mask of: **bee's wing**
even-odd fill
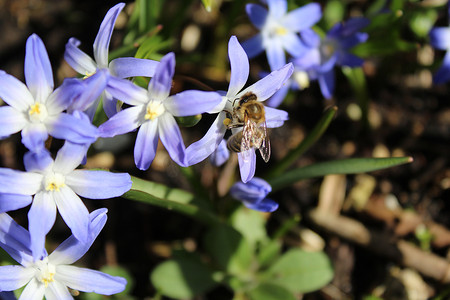
[[[261,127],[260,129],[262,130],[263,134],[262,142],[260,147],[259,150],[262,157],[265,162],[267,163],[270,157],[271,153],[270,141],[269,136],[267,132],[267,129],[266,122],[264,122]]]
[[[250,151],[246,151],[252,148],[252,143],[253,135],[257,127],[256,123],[249,119],[247,119],[244,125],[243,131],[242,134],[241,147],[241,151],[244,162],[246,162],[250,160]]]

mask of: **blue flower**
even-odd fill
[[[222,100],[219,93],[190,90],[169,96],[175,69],[175,57],[173,53],[169,53],[162,58],[156,69],[154,76],[149,83],[148,90],[139,87],[128,81],[111,79],[110,84],[118,98],[131,106],[115,115],[99,127],[100,132],[102,137],[111,137],[129,132],[139,128],[134,151],[135,165],[142,170],[147,170],[154,159],[159,137],[171,157],[178,165],[187,166],[184,142],[174,116],[182,117],[200,114],[213,108]]]
[[[109,63],[108,59],[109,47],[111,37],[115,22],[120,12],[126,4],[120,2],[109,10],[101,24],[100,28],[93,45],[94,60],[85,53],[79,49],[80,41],[71,37],[66,45],[66,50],[64,56],[69,65],[82,75],[88,78],[100,70],[108,70],[110,77],[124,78],[138,76],[152,77],[158,62],[152,60],[129,57],[118,58],[113,60]],[[107,85],[106,90],[103,94],[103,105],[105,112],[108,116],[112,116],[117,112],[116,107],[116,101],[114,101],[114,95],[109,92],[109,85]],[[95,112],[99,99],[90,107],[88,114],[92,117]]]
[[[0,246],[21,265],[0,266],[0,291],[13,291],[25,286],[19,299],[32,299],[36,300],[43,299],[73,299],[68,288],[85,292],[93,292],[105,295],[109,295],[121,292],[125,289],[126,282],[124,278],[112,276],[101,272],[89,269],[70,266],[86,253],[102,229],[107,219],[106,209],[99,209],[88,215],[89,231],[87,237],[84,242],[78,240],[72,235],[61,244],[49,256],[44,248],[40,248],[39,257],[35,258],[30,247],[31,236],[29,232],[15,222],[11,217],[4,213],[0,214]]]
[[[66,223],[70,228],[75,237],[81,241],[85,241],[88,235],[89,213],[79,196],[92,199],[105,199],[120,196],[131,188],[131,177],[125,173],[114,173],[98,170],[75,170],[83,158],[86,152],[86,145],[67,143],[59,150],[54,161],[48,152],[34,153],[29,151],[24,157],[26,172],[4,168],[0,168],[0,179],[3,183],[0,187],[0,212],[6,212],[24,207],[32,203],[28,214],[29,228],[32,239],[31,249],[34,255],[39,255],[38,251],[44,247],[45,236],[51,229],[55,221],[57,208]]]
[[[88,121],[82,121],[64,112],[79,93],[69,84],[65,82],[58,88],[54,90],[53,76],[49,58],[42,40],[34,34],[28,38],[26,45],[25,66],[25,73],[26,85],[7,73],[0,71],[0,96],[9,106],[0,107],[0,137],[6,137],[22,130],[22,143],[30,150],[36,152],[44,151],[44,143],[49,134],[56,138],[68,140],[75,143],[92,143],[97,139],[99,130]]]
[[[260,30],[260,33],[243,43],[243,47],[247,53],[249,58],[253,58],[265,50],[271,70],[276,70],[284,66],[286,63],[285,49],[292,57],[299,57],[307,50],[307,46],[301,39],[298,33],[308,29],[317,22],[319,21],[322,15],[320,5],[316,3],[311,3],[287,13],[287,0],[267,0],[268,10],[262,6],[257,4],[247,4],[246,10],[250,20],[256,28]]]
[[[307,51],[303,56],[293,59],[295,69],[294,73],[298,72],[307,73],[310,80],[318,80],[322,94],[326,99],[330,99],[334,91],[335,81],[334,72],[333,68],[335,65],[353,67],[357,67],[362,65],[364,61],[349,51],[358,44],[364,42],[368,39],[368,34],[358,31],[369,24],[369,20],[365,18],[353,18],[345,22],[334,25],[322,40],[316,35],[312,33],[308,34],[308,45],[315,45]]]
[[[450,81],[450,27],[434,27],[429,33],[430,43],[433,47],[437,49],[446,51],[443,61],[442,65],[436,72],[433,76],[433,82],[437,84],[444,83]],[[448,11],[449,10],[448,14],[450,15],[450,2],[447,7]]]
[[[254,84],[244,89],[243,88],[249,76],[249,63],[247,55],[235,36],[232,36],[229,41],[228,50],[231,68],[230,84],[227,92],[223,92],[222,102],[209,112],[217,112],[219,113],[209,130],[200,140],[190,145],[186,150],[189,166],[198,163],[206,158],[214,152],[223,139],[227,128],[224,124],[224,121],[227,116],[227,111],[233,111],[233,107],[237,104],[235,100],[240,98],[247,93],[251,92],[257,97],[257,101],[264,101],[273,95],[276,91],[280,89],[293,72],[293,68],[292,64],[288,64],[278,70],[274,71]],[[244,161],[241,153],[238,154],[240,165],[241,179],[245,182],[249,180],[254,176],[256,163],[256,157],[254,149],[250,149],[247,157],[249,158]],[[280,127],[288,117],[286,112],[275,108],[265,107],[265,113],[266,123],[268,128]]]
[[[257,177],[254,177],[246,183],[241,182],[237,182],[231,187],[230,191],[230,195],[234,198],[238,200],[242,201],[245,206],[251,209],[260,211],[265,212],[271,212],[275,211],[278,207],[278,203],[266,197],[272,190],[272,189],[269,183],[262,179]]]

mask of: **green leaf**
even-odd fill
[[[326,28],[329,29],[335,24],[342,21],[345,13],[345,5],[343,1],[337,0],[330,0],[326,5],[323,12],[323,19],[326,24]]]
[[[128,199],[138,201],[165,208],[169,210],[173,210],[191,217],[207,224],[214,224],[220,221],[212,211],[211,207],[207,201],[196,196],[184,190],[174,188],[170,188],[162,184],[144,180],[136,177],[132,177],[132,188],[121,197]]]
[[[267,240],[267,234],[265,226],[266,224],[266,220],[263,215],[263,214],[257,211],[249,209],[242,205],[230,216],[231,225],[243,235],[248,242],[254,250],[257,243]]]
[[[178,299],[185,299],[194,297],[212,288],[217,284],[213,279],[213,272],[202,263],[194,259],[180,258],[164,261],[152,271],[150,278],[152,283],[159,292],[166,296]]]
[[[412,16],[409,22],[410,24],[411,30],[418,36],[422,38],[426,37],[436,21],[438,16],[436,11],[431,9],[427,10],[423,10],[415,12]]]
[[[314,291],[319,289],[331,281],[333,277],[333,270],[329,258],[322,252],[308,252],[298,249],[292,249],[287,252],[277,261],[273,265],[264,275],[264,282],[279,285],[294,293],[305,293]]]
[[[205,8],[208,12],[211,12],[212,8],[212,1],[214,0],[202,0],[202,2]]]
[[[248,297],[249,295],[250,300],[295,300],[297,299],[290,291],[283,287],[279,285],[268,283],[262,283],[252,290],[248,292]]]
[[[412,162],[413,161],[412,157],[392,157],[388,158],[354,158],[322,162],[300,168],[298,168],[282,174],[276,178],[272,179],[268,181],[272,187],[272,191],[288,186],[300,180],[324,176],[330,174],[353,174],[369,172],[379,170],[396,166]]]
[[[251,263],[252,255],[253,254],[247,241],[237,230],[225,224],[217,224],[206,233],[204,237],[204,243],[206,249],[220,268],[234,274],[244,275],[249,273],[249,267]]]
[[[323,134],[330,124],[337,111],[337,107],[334,106],[327,109],[324,113],[322,117],[316,125],[304,140],[295,148],[290,151],[281,161],[274,165],[274,167],[270,173],[266,177],[267,179],[274,178],[280,175],[290,166],[318,140]]]
[[[180,117],[175,117],[176,120],[179,125],[183,127],[192,127],[196,125],[202,118],[202,116],[203,115],[199,114],[194,116]]]
[[[258,254],[258,260],[261,268],[263,268],[270,265],[280,254],[282,249],[282,243],[277,239],[273,240],[270,240],[268,243],[261,245],[260,250]]]

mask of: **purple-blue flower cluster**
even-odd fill
[[[246,9],[249,19],[260,32],[241,46],[236,36],[231,36],[228,43],[228,54],[231,72],[228,91],[185,90],[175,94],[171,93],[176,64],[175,53],[169,52],[158,61],[128,57],[122,57],[109,61],[109,46],[115,23],[125,4],[120,2],[107,12],[93,44],[93,58],[79,49],[80,41],[71,37],[66,45],[64,59],[80,76],[76,78],[66,78],[60,86],[55,88],[52,68],[44,43],[35,33],[27,39],[24,69],[25,84],[0,69],[0,97],[7,105],[0,107],[0,139],[21,132],[23,145],[29,150],[24,157],[24,171],[0,167],[0,244],[21,266],[0,266],[0,292],[4,293],[24,287],[21,299],[71,299],[68,288],[107,295],[122,291],[126,284],[125,279],[111,276],[95,271],[69,266],[88,250],[106,222],[106,209],[89,212],[82,199],[103,199],[121,196],[132,187],[130,174],[95,170],[77,169],[85,161],[89,147],[100,138],[110,138],[137,130],[134,152],[135,166],[141,170],[148,170],[155,158],[159,141],[164,146],[173,161],[183,167],[194,165],[208,158],[218,167],[228,160],[231,151],[237,153],[241,180],[231,187],[230,195],[251,209],[270,213],[278,208],[278,203],[266,197],[271,191],[270,185],[262,179],[255,177],[257,149],[266,162],[270,156],[270,143],[266,129],[281,127],[288,118],[288,112],[274,108],[280,104],[289,88],[303,88],[309,80],[318,80],[323,96],[328,99],[334,92],[334,66],[359,67],[364,61],[350,52],[354,46],[367,40],[368,35],[360,31],[370,22],[364,18],[355,18],[335,25],[322,38],[312,28],[322,17],[320,4],[311,3],[288,12],[286,0],[266,0],[267,7],[257,4],[247,4]],[[216,114],[215,120],[202,138],[186,147],[176,118],[204,114]],[[49,256],[45,249],[46,237],[54,225],[58,212],[73,234]],[[265,50],[270,70],[260,80],[247,85],[250,73],[249,60]],[[439,49],[450,49],[447,29],[435,28],[430,34],[432,44]],[[5,213],[30,206],[28,213],[28,230],[20,226]],[[98,127],[91,123],[101,102],[108,120]],[[64,141],[63,145],[53,157],[49,150],[49,137]],[[138,76],[148,78],[148,87],[138,86],[132,79]],[[248,110],[251,104],[259,115],[254,118]],[[444,80],[443,71],[438,71],[435,80]],[[445,58],[443,68],[448,68]]]
[[[284,99],[290,89],[298,90],[308,87],[311,80],[318,80],[322,94],[326,99],[330,99],[334,91],[335,83],[333,68],[335,65],[342,66],[356,67],[362,65],[363,60],[351,53],[351,49],[358,44],[366,41],[368,37],[367,33],[358,32],[370,23],[366,18],[353,18],[343,23],[335,24],[322,39],[311,27],[321,19],[322,15],[319,3],[311,3],[288,12],[286,0],[268,0],[262,2],[267,3],[268,9],[258,4],[247,4],[246,8],[248,16],[253,25],[259,30],[258,34],[243,43],[244,48],[250,58],[254,57],[265,50],[269,66],[273,70],[277,69],[286,63],[286,51],[289,55],[289,60],[293,63],[294,73],[291,79],[272,97],[268,100],[266,105],[273,107],[279,106]]]

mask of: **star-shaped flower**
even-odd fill
[[[221,103],[214,109],[209,112],[219,112],[218,116],[206,134],[198,141],[192,144],[186,149],[188,158],[188,164],[191,165],[198,163],[206,158],[214,152],[224,137],[227,127],[223,122],[227,117],[227,112],[231,112],[241,97],[248,93],[254,94],[258,102],[264,101],[273,95],[276,91],[280,89],[285,82],[291,75],[293,71],[293,64],[288,64],[278,70],[274,71],[254,84],[244,89],[243,88],[249,76],[249,63],[247,55],[235,36],[232,36],[229,41],[228,48],[228,52],[231,68],[231,74],[229,88],[227,92],[223,94]],[[256,156],[254,150],[249,150],[248,160],[243,159],[241,153],[238,154],[240,163],[241,179],[245,182],[251,179],[254,175],[256,164]],[[265,116],[267,128],[280,127],[288,117],[286,112],[281,110],[265,107]]]
[[[287,13],[287,0],[267,0],[268,10],[259,4],[247,4],[246,10],[251,22],[260,32],[255,36],[243,43],[243,47],[247,53],[249,58],[253,58],[265,50],[271,70],[276,70],[282,67],[286,64],[286,59],[285,50],[293,57],[301,56],[306,50],[306,46],[298,34],[307,29],[319,21],[322,15],[320,5],[316,3],[311,3]]]
[[[132,57],[125,57],[117,58],[109,62],[108,60],[109,46],[114,25],[119,14],[125,5],[124,3],[119,3],[108,11],[101,25],[93,45],[94,60],[78,48],[81,42],[75,38],[70,38],[66,46],[64,57],[68,64],[79,73],[88,78],[96,73],[100,70],[107,70],[110,77],[123,78],[138,76],[152,77],[159,62],[147,59],[140,59]],[[116,107],[116,101],[114,101],[114,95],[110,93],[108,84],[109,76],[106,83],[106,90],[103,94],[103,105],[105,112],[108,116],[112,116],[117,112]],[[98,100],[91,107],[88,113],[92,118],[98,104]]]
[[[26,85],[4,71],[0,71],[0,96],[9,106],[0,107],[0,137],[5,137],[22,130],[22,143],[30,150],[36,152],[44,151],[44,143],[49,134],[56,138],[68,140],[75,143],[92,143],[98,138],[98,129],[88,121],[81,121],[73,116],[64,112],[79,93],[79,90],[74,90],[72,86],[66,82],[54,91],[53,76],[49,58],[42,40],[34,34],[28,38],[26,45],[25,64],[25,73]]]
[[[77,239],[72,235],[61,244],[49,256],[43,247],[39,250],[39,256],[35,258],[30,247],[32,237],[29,232],[15,222],[11,217],[4,213],[0,213],[0,246],[21,265],[14,265],[0,266],[0,291],[13,291],[25,286],[19,300],[41,300],[45,297],[47,299],[73,299],[68,288],[85,292],[94,292],[99,294],[108,295],[118,293],[124,290],[127,281],[123,278],[113,276],[97,271],[70,265],[81,258],[88,250],[102,229],[107,219],[106,209],[99,209],[88,215],[89,230],[86,238],[83,242]]]
[[[140,127],[138,133],[134,150],[135,165],[142,170],[148,169],[155,156],[159,138],[172,159],[181,166],[187,166],[187,161],[184,143],[178,126],[174,117],[190,116],[203,113],[212,109],[221,101],[220,95],[215,92],[210,92],[190,90],[169,96],[172,84],[172,80],[175,70],[175,57],[173,53],[169,53],[162,58],[149,85],[147,90],[137,86],[128,81],[110,80],[111,87],[120,100],[131,106],[118,113],[101,125],[99,129],[102,137],[111,137],[132,131]]]
[[[0,213],[6,212],[24,207],[32,203],[28,215],[29,229],[32,239],[31,248],[35,256],[41,254],[37,252],[44,247],[45,236],[51,229],[55,221],[57,209],[64,220],[71,230],[75,237],[81,241],[85,241],[88,233],[89,213],[79,196],[92,199],[105,199],[120,196],[131,188],[131,177],[125,173],[114,173],[98,170],[75,170],[83,159],[86,152],[86,146],[66,142],[64,146],[59,150],[54,161],[48,152],[34,153],[29,151],[24,157],[26,172],[4,168],[0,168],[0,179],[3,183],[0,187]]]

